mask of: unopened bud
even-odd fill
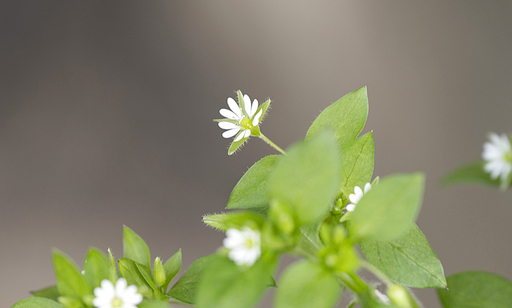
[[[396,284],[388,288],[387,294],[391,301],[400,307],[407,308],[411,307],[408,291],[402,286]]]
[[[153,278],[155,282],[158,286],[162,286],[165,284],[166,280],[166,274],[161,259],[157,256],[154,262],[153,277]]]

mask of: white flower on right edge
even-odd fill
[[[512,170],[512,149],[509,137],[505,134],[499,135],[495,133],[491,133],[489,136],[490,142],[485,142],[483,146],[484,150],[481,157],[485,160],[484,170],[490,174],[491,179],[496,179],[500,176],[500,180],[503,186]]]
[[[241,266],[241,265],[252,266],[261,255],[261,243],[260,232],[252,229],[246,226],[245,226],[240,230],[232,228],[227,230],[226,237],[223,242],[224,247],[229,248],[228,257],[230,260],[234,261],[236,265]]]
[[[349,194],[349,199],[351,203],[347,204],[346,209],[349,212],[353,212],[356,206],[365,193],[371,190],[371,185],[370,183],[366,183],[364,187],[364,191],[358,186],[354,186],[354,194]]]
[[[127,286],[127,281],[123,278],[119,278],[114,286],[110,280],[106,279],[101,281],[101,287],[95,288],[94,293],[95,297],[92,302],[95,307],[102,308],[112,308],[116,307],[121,308],[137,308],[137,305],[142,302],[143,296],[137,292],[137,287],[133,285]]]

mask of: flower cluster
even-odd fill
[[[261,255],[261,243],[260,232],[252,229],[246,226],[245,226],[240,230],[232,228],[226,231],[226,237],[223,242],[223,245],[230,250],[228,254],[229,259],[235,262],[239,266],[243,265],[252,266]]]
[[[502,185],[506,185],[508,177],[512,170],[512,149],[509,137],[505,134],[499,135],[495,133],[491,133],[489,136],[490,142],[485,142],[483,146],[484,150],[481,157],[485,160],[484,170],[491,175],[490,176],[493,180],[499,177]]]

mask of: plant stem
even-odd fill
[[[376,276],[389,287],[395,284],[384,274],[384,273],[374,266],[366,261],[362,260],[361,261],[361,266],[365,268],[371,272]]]
[[[259,136],[262,139],[271,146],[277,150],[284,155],[286,155],[286,152],[283,150],[269,139],[264,135],[261,132]]]

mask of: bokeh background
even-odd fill
[[[443,263],[447,275],[464,270],[487,270],[511,278],[512,193],[476,185],[441,187],[438,180],[456,166],[479,158],[488,132],[512,132],[512,1],[232,1],[166,1],[0,1],[0,302],[5,308],[29,295],[29,291],[54,284],[51,256],[52,247],[63,250],[80,263],[88,247],[111,248],[117,258],[122,256],[122,225],[130,226],[148,242],[154,256],[166,258],[183,248],[183,269],[198,257],[215,252],[224,235],[202,225],[202,214],[222,211],[232,188],[248,167],[264,155],[276,153],[260,140],[252,139],[237,155],[227,156],[229,141],[222,138],[221,131],[212,120],[238,88],[261,102],[270,96],[273,106],[261,130],[283,148],[304,137],[308,127],[324,107],[346,94],[367,84],[370,102],[370,115],[364,132],[374,130],[376,153],[375,175],[383,176],[398,172],[425,171],[427,178],[426,193],[418,224]],[[433,289],[415,292],[426,307],[440,307]],[[270,307],[268,298],[261,306]]]

